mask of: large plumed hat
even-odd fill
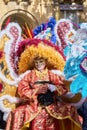
[[[63,70],[65,63],[65,58],[64,58],[62,50],[56,45],[52,44],[50,41],[38,39],[28,39],[24,41],[23,41],[20,43],[21,45],[22,50],[19,57],[18,66],[18,73],[20,74],[26,71],[26,70],[30,70],[34,68],[34,64],[33,62],[35,57],[37,56],[45,58],[48,61],[47,64],[48,69],[57,69],[63,71]],[[17,50],[21,50],[20,48]]]

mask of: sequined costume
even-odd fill
[[[20,82],[18,88],[18,93],[23,100],[26,103],[18,107],[13,111],[11,112],[7,121],[7,123],[6,130],[28,130],[26,129],[35,130],[81,130],[81,129],[78,118],[77,113],[74,107],[67,104],[63,102],[57,101],[55,99],[54,103],[48,106],[46,106],[40,105],[40,104],[37,99],[37,96],[39,96],[35,93],[38,87],[40,87],[41,84],[34,84],[35,82],[40,81],[51,81],[56,87],[55,94],[56,96],[61,95],[67,92],[67,88],[66,90],[65,86],[60,86],[59,84],[59,80],[60,80],[59,76],[53,73],[49,70],[47,69],[43,71],[43,73],[40,72],[34,69],[23,78]]]

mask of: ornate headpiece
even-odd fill
[[[23,52],[21,52],[18,63],[18,72],[19,74],[24,72],[29,69],[29,70],[33,68],[34,66],[33,61],[36,56],[42,57],[48,60],[47,68],[48,67],[50,69],[58,69],[62,71],[63,71],[63,70],[65,63],[64,57],[62,52],[60,48],[58,46],[54,45],[50,42],[46,40],[34,39],[28,39],[22,42],[23,47],[25,43],[26,48],[25,46],[25,50],[24,48]]]

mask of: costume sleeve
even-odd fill
[[[50,71],[49,72],[49,78],[51,82],[55,85],[57,93],[59,94],[57,95],[62,95],[66,93],[67,91],[68,93],[68,90],[65,85],[62,84],[62,85],[58,82],[61,81],[60,75],[59,77],[58,75],[53,73]]]
[[[31,99],[31,98],[35,92],[35,89],[33,87],[32,89],[30,85],[31,77],[31,72],[28,74],[19,82],[18,87],[18,93],[21,98],[25,98],[26,100],[26,98]]]

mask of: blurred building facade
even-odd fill
[[[33,28],[38,25],[42,23],[42,22],[46,22],[51,16],[53,16],[57,19],[56,20],[63,18],[68,18],[72,20],[72,21],[76,23],[87,22],[87,0],[54,0],[0,0],[0,30],[4,28],[9,21],[14,22],[18,22],[21,26],[25,23],[26,23],[32,28]]]

